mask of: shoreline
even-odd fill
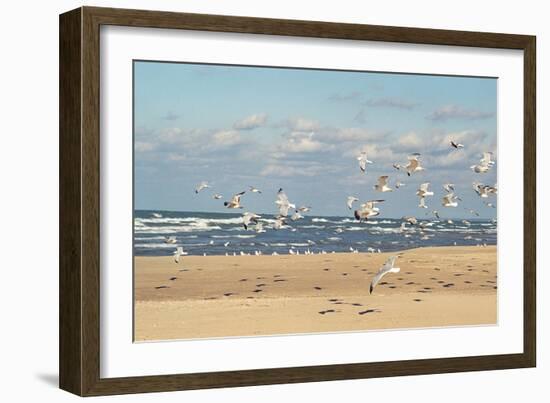
[[[416,248],[387,253],[333,253],[309,255],[213,256],[184,256],[177,265],[171,256],[135,256],[135,340],[140,341],[351,331],[495,324],[497,319],[497,259],[496,246],[452,246]],[[388,257],[398,255],[396,266],[401,268],[402,272],[386,275],[370,296],[368,289],[371,279]]]

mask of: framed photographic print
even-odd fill
[[[83,7],[60,16],[60,387],[83,396],[531,367],[536,365],[535,280],[536,269],[535,36]]]

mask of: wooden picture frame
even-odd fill
[[[305,382],[517,368],[536,366],[536,166],[536,42],[534,36],[320,22],[102,8],[82,7],[60,15],[60,305],[60,388],[78,395],[86,396]],[[100,29],[102,25],[162,28],[325,38],[522,50],[524,63],[524,214],[523,353],[498,355],[367,363],[166,375],[119,378],[100,378],[100,285],[99,268],[100,228],[99,113]]]

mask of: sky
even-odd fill
[[[282,187],[292,202],[299,206],[311,206],[310,216],[352,216],[346,205],[347,197],[353,195],[361,200],[384,199],[380,207],[380,217],[424,216],[434,210],[449,218],[474,218],[468,210],[474,209],[484,218],[496,218],[496,209],[485,206],[471,186],[474,181],[489,185],[495,185],[498,165],[497,142],[497,78],[486,78],[302,69],[134,61],[134,196],[136,209],[217,212],[236,212],[223,207],[223,201],[253,185],[263,194],[246,192],[241,201],[245,211],[267,214],[277,214],[275,202],[277,190]],[[408,176],[392,167],[393,163],[406,164],[408,154],[419,152],[424,171]],[[447,182],[455,183],[455,192],[462,200],[456,208],[442,207],[441,199],[445,193],[441,186]],[[492,151],[497,162],[489,172],[482,174],[472,172],[470,166],[478,163],[485,151]],[[381,175],[388,175],[392,187],[397,180],[406,184],[388,193],[377,193],[372,187]],[[426,198],[428,209],[419,209],[416,191],[422,182],[429,182],[435,196]],[[366,174],[360,171],[356,157],[364,150],[373,164],[368,165]],[[195,195],[194,189],[203,180],[213,186]],[[464,144],[464,148],[457,150],[450,146],[450,140]],[[223,195],[221,200],[212,199],[214,192]],[[496,197],[488,200],[496,205]]]

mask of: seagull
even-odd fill
[[[261,194],[262,192],[258,189],[252,186],[249,186],[249,188],[250,192],[254,193],[258,193]]]
[[[256,224],[258,223],[258,219],[262,217],[254,213],[249,212],[245,212],[243,215],[243,225],[246,231],[248,228],[248,227],[251,223]]]
[[[427,196],[432,196],[435,194],[431,191],[429,191],[429,187],[430,183],[428,182],[424,183],[422,183],[416,193],[419,197],[423,198]]]
[[[351,211],[352,207],[352,206],[354,202],[360,200],[356,197],[354,196],[348,196],[346,204]]]
[[[224,243],[224,247],[229,247],[227,246],[231,243],[228,241]]]
[[[496,186],[494,187],[488,185],[484,185],[478,182],[474,182],[472,185],[474,190],[481,198],[488,198],[490,194],[494,194],[498,193]]]
[[[397,163],[393,163],[392,166],[394,168],[397,170],[399,170],[403,167],[401,165]]]
[[[496,206],[492,203],[488,202],[484,202],[486,206],[492,208],[496,208]]]
[[[378,183],[374,185],[374,189],[380,192],[390,192],[394,190],[392,188],[388,186],[388,176],[380,176],[378,179]]]
[[[450,145],[456,149],[464,148],[464,145],[453,141],[451,139],[450,144]]]
[[[291,220],[293,221],[297,221],[297,220],[305,218],[304,217],[304,216],[300,214],[299,210],[296,210],[294,214],[291,216]]]
[[[210,188],[211,186],[205,181],[203,181],[196,187],[195,192],[197,194],[202,190],[206,188]]]
[[[255,231],[258,233],[264,233],[267,231],[263,228],[263,224],[261,222],[257,222],[255,226]]]
[[[462,223],[468,226],[472,224],[467,220],[463,219],[465,220],[462,220]]]
[[[379,282],[386,274],[391,273],[396,273],[400,272],[400,268],[394,266],[397,256],[393,256],[389,258],[379,270],[377,274],[373,278],[370,285],[369,293],[371,294],[376,286]]]
[[[399,181],[398,180],[395,184],[395,188],[398,189],[401,187],[406,185],[406,184]]]
[[[454,184],[450,183],[446,183],[443,185],[443,189],[448,193],[452,193],[455,189],[454,188]]]
[[[310,206],[302,206],[297,209],[297,210],[301,212],[308,212],[312,209],[311,208]]]
[[[425,197],[421,197],[420,200],[418,207],[423,208],[428,208],[428,207],[425,203]]]
[[[419,160],[420,154],[416,153],[411,155],[408,158],[409,162],[408,163],[405,167],[408,176],[411,176],[413,172],[418,172],[424,170],[424,168],[420,166],[420,164]]]
[[[240,200],[242,195],[245,194],[245,191],[238,193],[233,196],[230,202],[224,202],[224,206],[225,206],[228,208],[237,209],[237,208],[241,209],[243,208],[240,204]]]
[[[438,219],[440,219],[440,216],[437,210],[433,210],[432,212],[434,216]]]
[[[472,209],[466,209],[465,207],[465,210],[470,212],[472,214],[476,216],[479,216],[479,213],[476,211]]]
[[[162,218],[162,215],[158,213],[153,213],[151,214],[153,218]]]
[[[288,214],[289,209],[295,209],[296,207],[294,204],[290,203],[288,198],[286,194],[284,192],[282,188],[280,188],[277,194],[277,199],[275,202],[279,207],[279,215],[285,218]]]
[[[184,252],[182,247],[177,247],[176,251],[174,251],[174,261],[177,263],[179,263],[179,259],[180,257],[188,254],[187,252]]]
[[[217,194],[215,194],[211,197],[213,197],[213,199],[218,200],[223,198],[223,196],[219,194],[215,193]]]
[[[416,225],[418,222],[418,220],[413,216],[406,216],[401,218],[406,221],[408,223],[412,225]]]
[[[443,197],[442,200],[442,205],[445,207],[457,207],[458,205],[458,203],[456,201],[456,197],[453,193],[449,193]]]
[[[167,244],[176,244],[177,242],[176,237],[170,236],[172,237],[166,237],[164,238],[164,242]]]
[[[368,220],[368,218],[373,217],[379,215],[379,208],[375,206],[377,203],[384,202],[384,200],[370,200],[360,206],[359,210],[355,210],[354,215],[356,219],[360,221],[364,220]]]
[[[367,164],[372,164],[373,162],[367,159],[367,153],[363,151],[357,158],[357,159],[359,162],[359,166],[362,172],[366,172],[366,168]]]
[[[484,152],[482,157],[480,160],[479,164],[475,165],[473,165],[470,167],[474,172],[479,173],[485,173],[489,171],[489,170],[495,163],[492,159],[493,153],[491,152]]]
[[[283,228],[284,224],[285,217],[278,217],[273,225],[273,228],[277,230]]]

